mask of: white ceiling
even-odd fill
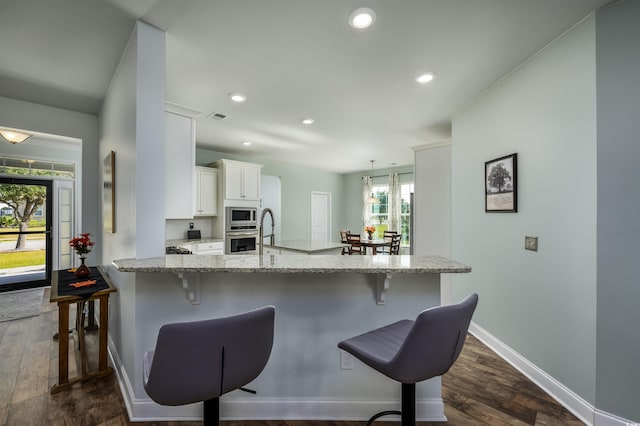
[[[338,172],[367,170],[374,159],[376,167],[413,164],[412,147],[450,138],[452,114],[608,0],[149,0],[0,0],[0,95],[96,115],[137,18],[167,31],[167,101],[201,112],[197,122],[197,144],[201,147],[238,155],[316,166]],[[374,26],[365,31],[354,31],[347,24],[348,14],[361,5],[372,8],[377,16]],[[433,71],[437,77],[430,85],[420,87],[413,78],[422,71]],[[230,92],[242,92],[249,100],[237,105],[228,98]],[[220,122],[205,117],[215,111],[229,116]],[[301,125],[300,120],[309,116],[316,120],[311,126]],[[253,142],[250,147],[242,146],[243,141]]]

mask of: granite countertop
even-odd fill
[[[308,256],[266,255],[262,256],[252,255],[167,255],[162,257],[139,259],[134,258],[114,260],[113,264],[120,272],[218,272],[263,273],[322,273],[343,272],[366,273],[464,273],[472,271],[470,267],[456,261],[439,256],[413,256],[409,255],[393,256],[386,255],[364,256],[347,256],[325,255]]]
[[[285,240],[283,241],[277,241],[272,245],[265,244],[264,248],[272,247],[272,248],[289,250],[310,253],[319,252],[329,250],[337,249],[348,246],[348,244],[337,242],[316,242],[300,240]]]
[[[203,238],[199,239],[180,239],[168,240],[164,243],[166,247],[176,246],[180,246],[186,244],[192,244],[216,242],[224,242],[224,238]]]

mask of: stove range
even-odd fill
[[[193,253],[189,250],[181,247],[173,246],[169,246],[165,249],[166,254],[191,254]]]

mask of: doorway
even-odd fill
[[[331,193],[325,192],[314,192],[311,193],[311,241],[314,242],[326,243],[331,242]]]
[[[30,288],[42,287],[50,285],[52,266],[52,181],[12,177],[0,177],[0,292]]]

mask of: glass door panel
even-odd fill
[[[0,291],[5,291],[50,285],[51,267],[51,249],[52,199],[51,195],[52,181],[1,177],[0,182]]]

